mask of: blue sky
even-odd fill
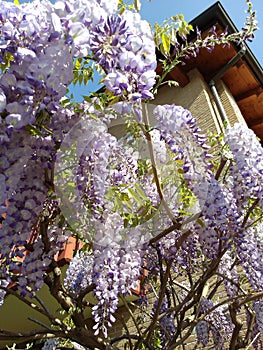
[[[217,1],[213,0],[141,0],[142,5],[141,12],[142,18],[148,20],[152,25],[157,21],[160,25],[165,19],[177,14],[183,14],[186,20],[190,21],[200,14]],[[263,0],[251,0],[257,13],[257,17],[259,29],[256,33],[254,41],[249,44],[252,51],[261,65],[263,67]],[[245,21],[246,14],[245,11],[247,7],[246,4],[246,0],[220,0],[221,3],[238,29],[241,29]],[[82,100],[81,94],[88,95],[89,91],[93,91],[97,89],[97,85],[93,84],[90,84],[83,88],[76,88],[71,89],[75,95],[75,99]],[[20,0],[20,3],[29,2],[28,0]],[[13,0],[9,0],[8,1],[13,2]]]

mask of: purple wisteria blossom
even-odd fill
[[[115,320],[114,314],[118,305],[118,294],[121,293],[123,295],[131,294],[131,288],[137,289],[138,279],[140,274],[141,260],[140,254],[133,239],[136,234],[140,237],[139,228],[135,229],[125,230],[123,224],[123,218],[117,213],[110,213],[104,214],[104,218],[103,222],[99,221],[95,222],[95,235],[94,239],[95,245],[93,269],[93,275],[92,282],[96,285],[94,295],[98,299],[98,303],[93,308],[93,315],[95,323],[94,329],[97,334],[100,330],[107,338],[107,331]]]
[[[227,314],[227,310],[222,306],[217,307],[213,311],[209,312],[210,309],[217,305],[210,300],[203,298],[201,301],[201,314],[206,314],[203,320],[207,322],[207,324],[200,328],[200,324],[198,328],[198,332],[204,332],[204,334],[199,334],[198,338],[201,340],[199,341],[207,344],[207,336],[208,338],[207,325],[209,328],[209,330],[212,334],[215,349],[222,350],[226,349],[226,344],[228,344],[233,330],[234,325],[232,323],[228,315]]]
[[[146,98],[154,97],[150,91],[155,82],[155,71],[156,65],[155,50],[151,33],[147,23],[141,20],[140,16],[126,10],[122,15],[113,15],[108,17],[103,24],[97,25],[94,31],[91,35],[91,48],[97,60],[107,73],[105,80],[105,86],[116,95],[126,96],[128,100],[134,101]]]
[[[261,334],[263,334],[263,300],[261,299],[254,301],[252,306],[253,312],[254,310],[256,314],[256,318],[255,321],[257,325],[258,329]]]
[[[248,280],[253,289],[258,291],[262,290],[263,284],[263,269],[262,258],[263,252],[262,229],[262,223],[258,226],[250,227],[239,233],[239,234],[235,240],[235,244],[238,255],[240,260],[240,264],[244,269]]]
[[[192,190],[199,199],[201,207],[206,197],[208,184],[210,180],[211,175],[208,150],[208,146],[206,144],[206,138],[200,132],[195,119],[190,112],[179,106],[171,105],[160,105],[155,108],[153,112],[157,120],[157,128],[160,132],[162,137],[170,149],[175,155],[175,160],[182,160],[184,177]]]
[[[73,57],[64,41],[56,39],[50,42],[39,52],[35,53],[35,50],[27,50],[23,49],[24,52],[20,55],[18,64],[13,63],[8,71],[4,72],[0,79],[0,86],[6,97],[6,102],[5,109],[8,115],[3,119],[7,125],[11,125],[18,129],[26,126],[26,125],[35,123],[37,114],[43,109],[47,109],[51,111],[56,111],[59,107],[58,103],[61,97],[65,95],[66,91],[66,86],[70,83],[73,78],[72,67],[73,69]]]
[[[10,281],[11,280],[7,279],[0,278],[0,308],[3,305],[5,296],[6,294],[5,290],[1,289],[1,287],[2,287],[6,288],[10,282]]]
[[[172,339],[172,338],[176,330],[175,325],[175,313],[169,311],[170,305],[168,298],[165,296],[162,302],[160,310],[160,321],[159,319],[160,327],[161,341],[162,345],[162,349],[166,349],[168,348],[166,345],[168,340]],[[153,308],[153,312],[155,312],[158,302],[159,301],[155,301]]]
[[[116,319],[113,315],[117,309],[118,303],[118,266],[119,260],[118,251],[112,247],[109,247],[102,250],[103,251],[97,250],[94,251],[94,268],[93,270],[94,276],[93,280],[96,285],[94,293],[98,299],[98,303],[93,307],[93,315],[95,323],[94,330],[97,335],[101,330],[105,338],[107,336],[108,328],[114,323]]]
[[[86,205],[89,205],[93,210],[94,215],[100,216],[100,212],[104,201],[104,197],[107,191],[109,184],[109,170],[108,165],[117,146],[117,143],[115,138],[104,131],[100,124],[97,130],[94,129],[93,136],[89,135],[90,140],[82,140],[84,147],[81,151],[79,167],[76,174],[76,178],[78,189]]]
[[[195,227],[199,236],[199,240],[203,251],[207,257],[211,258],[217,256],[218,253],[227,247],[227,243],[234,234],[238,232],[240,225],[240,215],[237,210],[232,192],[227,189],[224,185],[218,182],[215,178],[211,178],[211,180],[207,190],[207,197],[204,201],[202,213],[202,224],[196,224]]]
[[[21,275],[18,281],[18,288],[22,296],[29,294],[34,295],[34,293],[40,289],[44,283],[43,276],[52,260],[53,256],[46,254],[44,249],[44,245],[42,241],[38,241],[33,244],[32,252],[31,250],[29,254],[27,254],[23,262],[22,266]]]
[[[31,231],[37,222],[38,215],[41,213],[47,193],[47,188],[44,183],[44,170],[41,165],[30,160],[24,170],[18,175],[20,178],[16,185],[16,191],[12,193],[12,195],[7,197],[8,201],[8,206],[6,209],[6,217],[2,224],[2,227],[0,231],[0,238],[2,248],[1,252],[2,256],[8,257],[12,251],[13,246],[17,246],[24,245],[31,235]],[[33,162],[34,166],[32,166],[32,162]]]
[[[202,320],[198,322],[195,329],[196,331],[198,343],[199,343],[204,347],[206,347],[208,345],[209,339],[209,325],[207,321],[203,320]]]
[[[115,321],[114,314],[118,306],[118,294],[121,293],[123,295],[131,293],[131,288],[136,288],[138,283],[138,278],[140,271],[140,256],[137,251],[131,252],[126,252],[125,248],[120,248],[116,245],[111,244],[107,247],[98,247],[94,252],[93,281],[96,286],[94,292],[95,297],[98,299],[98,302],[93,308],[92,312],[95,323],[94,330],[97,335],[101,330],[103,334],[107,339],[108,329]]]
[[[252,198],[256,198],[260,199],[260,204],[262,207],[262,200],[261,202],[263,188],[262,187],[263,161],[263,150],[261,145],[254,132],[244,125],[242,124],[236,124],[232,127],[227,128],[225,135],[225,141],[228,145],[233,156],[232,164],[230,170],[233,178],[235,195],[239,208],[242,210],[247,203],[248,199]]]
[[[224,283],[227,294],[229,297],[233,297],[237,295],[238,293],[238,272],[237,268],[236,263],[233,258],[235,253],[227,251],[222,258],[218,269],[224,279]]]
[[[93,267],[94,259],[93,255],[87,253],[81,252],[77,253],[71,261],[66,273],[66,276],[64,280],[64,284],[67,289],[70,293],[74,295],[78,295],[88,287],[92,282]]]
[[[137,342],[137,347],[155,348],[160,336],[162,349],[183,346],[183,336],[195,328],[198,343],[204,348],[212,335],[215,349],[225,349],[230,342],[235,327],[229,317],[229,308],[217,305],[217,288],[224,282],[228,296],[234,300],[244,297],[242,281],[250,286],[247,294],[262,291],[263,252],[261,215],[262,197],[263,151],[252,131],[241,125],[227,128],[224,140],[231,156],[221,174],[213,175],[208,147],[193,115],[182,107],[171,105],[158,106],[154,109],[155,125],[146,125],[143,105],[153,97],[157,66],[153,33],[148,23],[142,19],[139,13],[124,8],[119,0],[59,0],[55,2],[34,0],[30,3],[18,5],[0,0],[0,248],[0,307],[4,301],[6,287],[15,286],[14,294],[21,300],[25,297],[35,297],[45,283],[66,314],[64,320],[52,316],[45,303],[38,299],[38,305],[51,324],[32,336],[38,341],[38,337],[60,337],[93,348],[115,348],[115,339],[109,339],[110,328],[116,320],[115,315],[121,298],[125,297],[140,286],[142,296],[147,288],[146,269],[150,270],[149,285],[154,285],[162,300],[155,324],[140,323],[134,337],[127,332],[121,341]],[[176,60],[196,57],[201,47],[212,50],[216,44],[229,44],[228,40],[243,44],[244,38],[251,39],[254,31],[254,15],[248,0],[249,15],[242,33],[228,37],[227,29],[219,35],[215,26],[204,40],[198,28],[196,42],[188,45],[186,35],[182,35],[184,44],[175,43],[174,52]],[[84,70],[80,73],[74,71],[74,62],[85,65],[90,61],[103,72],[105,90],[84,99],[90,102],[74,103],[65,96],[72,81],[77,76],[83,78]],[[76,237],[82,249],[71,259],[64,278],[59,268],[69,260],[56,260],[70,235]],[[246,310],[255,312],[254,337],[263,332],[262,298],[252,302],[245,305]],[[127,127],[125,135],[118,138],[109,133],[119,122]],[[80,297],[92,290],[94,299],[79,306]],[[84,310],[88,306],[93,318],[93,331],[89,326]],[[56,347],[57,342],[48,342],[43,347]],[[182,275],[189,280],[182,282],[176,278]],[[156,300],[153,307],[154,313],[160,300]],[[261,346],[259,339],[253,346]]]

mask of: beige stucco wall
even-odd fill
[[[185,87],[169,87],[168,85],[164,86],[160,89],[158,94],[154,101],[155,104],[173,104],[180,105],[189,110],[192,114],[192,115],[198,119],[198,123],[202,130],[208,130],[216,132],[220,132],[221,128],[213,105],[211,101],[211,97],[208,85],[206,83],[201,75],[198,70],[194,69],[188,73],[190,81]]]
[[[227,87],[223,82],[221,79],[216,85],[217,90],[225,110],[229,120],[231,124],[232,125],[237,122],[242,123],[246,125],[245,119],[244,118],[235,100],[230,91]]]
[[[208,85],[201,74],[197,69],[194,69],[188,73],[190,82],[184,88],[165,85],[160,88],[157,95],[154,100],[147,104],[147,108],[150,121],[153,126],[156,124],[152,115],[152,111],[155,106],[161,104],[173,104],[182,106],[190,111],[195,118],[197,118],[199,127],[205,132],[210,131],[214,133],[221,133],[224,129],[222,120],[212,94]],[[216,83],[217,90],[231,125],[232,125],[236,122],[246,123],[237,104],[234,99],[231,93],[224,83],[221,80]],[[110,127],[110,132],[119,137],[124,136],[126,127],[123,118],[116,119],[118,120],[113,120]]]
[[[154,101],[154,104],[170,104],[172,103],[183,106],[184,108],[189,109],[193,116],[197,118],[199,126],[205,131],[210,131],[220,133],[223,129],[223,124],[208,84],[206,83],[201,74],[197,69],[194,69],[188,73],[190,82],[184,87],[170,87],[167,85],[162,87]],[[221,80],[215,84],[229,120],[233,124],[239,122],[245,123],[245,121],[238,106],[226,85]]]

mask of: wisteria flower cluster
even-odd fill
[[[211,176],[210,167],[208,148],[206,144],[206,138],[200,131],[197,125],[197,122],[190,112],[179,106],[171,105],[164,105],[162,106],[157,106],[153,112],[157,121],[157,129],[160,131],[161,137],[166,143],[174,155],[174,159],[182,161],[182,168],[184,177],[192,191],[196,194],[200,201],[201,207],[207,196],[208,184]]]
[[[253,131],[240,124],[235,124],[234,127],[227,129],[225,135],[226,144],[228,144],[234,160],[231,167],[231,174],[235,182],[239,182],[242,187],[242,192],[235,192],[235,195],[238,200],[241,211],[242,209],[242,203],[247,202],[243,199],[255,198],[262,199],[262,185],[261,178],[263,169],[262,154],[262,148]]]
[[[208,345],[209,337],[210,337],[209,333],[211,332],[213,337],[214,345],[215,349],[225,349],[225,345],[228,341],[233,329],[233,325],[230,319],[228,319],[223,308],[219,307],[214,310],[210,314],[208,310],[213,308],[214,304],[211,300],[204,299],[200,302],[202,303],[201,310],[201,314],[208,314],[204,319],[197,324],[196,329],[197,335],[199,341],[204,347]]]
[[[166,346],[167,341],[171,338],[172,338],[175,332],[175,325],[174,321],[175,315],[169,311],[170,307],[169,299],[166,295],[162,302],[160,310],[161,317],[159,322],[160,324],[160,330],[162,342],[162,348],[164,349],[168,348]],[[154,312],[157,306],[157,301],[155,301],[153,308],[153,312]]]

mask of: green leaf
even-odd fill
[[[137,12],[139,12],[141,8],[141,4],[140,0],[134,0],[134,7]]]
[[[162,43],[164,51],[164,52],[169,54],[170,50],[170,37],[165,33],[163,33],[162,36]]]
[[[136,191],[141,198],[146,201],[147,201],[147,197],[144,192],[141,188],[139,184],[137,182],[135,185]]]
[[[143,202],[139,195],[138,194],[134,189],[130,188],[128,188],[128,191],[131,198],[135,199],[136,202],[140,204],[143,204]]]
[[[204,228],[205,226],[204,222],[199,218],[195,221],[200,225],[200,226]]]
[[[92,99],[88,96],[83,95],[84,100],[89,103],[92,103]]]
[[[78,58],[75,63],[75,67],[78,71],[81,67],[81,62]]]
[[[114,199],[114,210],[117,211],[118,211],[122,212],[123,210],[123,202],[117,197],[119,196],[115,196]]]
[[[177,81],[172,80],[168,80],[167,82],[168,86],[169,86],[172,87],[170,86],[178,87],[179,85]]]
[[[36,136],[42,136],[42,135],[41,131],[34,126],[32,125],[27,125],[25,128],[25,130],[29,132],[31,135]]]

